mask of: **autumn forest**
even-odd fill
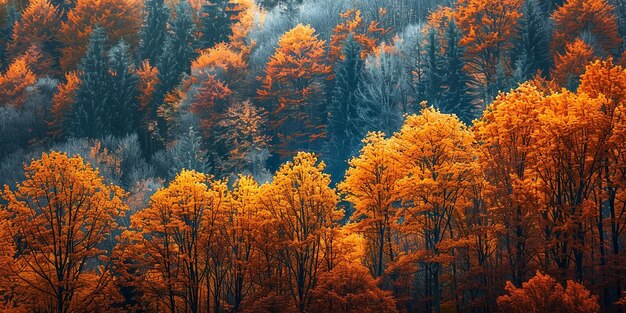
[[[0,312],[163,312],[178,313],[297,312],[420,313],[465,312],[556,313],[626,312],[626,1],[617,0],[0,0]]]

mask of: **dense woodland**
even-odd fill
[[[190,0],[0,0],[0,186],[0,310],[8,312],[462,312],[626,312],[626,45],[626,3],[622,0]]]

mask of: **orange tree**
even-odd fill
[[[382,276],[387,267],[388,263],[393,262],[396,254],[392,239],[392,233],[397,211],[393,201],[397,200],[396,182],[400,179],[401,175],[395,159],[395,152],[391,147],[388,141],[382,133],[370,133],[363,142],[365,145],[358,156],[350,161],[350,167],[347,171],[343,182],[338,185],[339,190],[345,195],[345,199],[353,205],[354,211],[351,216],[354,223],[351,227],[367,239],[367,253],[364,263],[368,265],[372,274],[376,277]]]
[[[116,221],[128,209],[122,200],[127,194],[118,186],[106,184],[98,172],[83,162],[82,157],[72,157],[52,151],[25,167],[25,179],[12,191],[6,185],[2,197],[8,203],[1,208],[1,226],[10,242],[9,248],[17,251],[9,265],[12,278],[20,285],[12,296],[23,301],[28,311],[69,312],[80,310],[100,310],[109,308],[121,298],[112,285],[113,275],[109,272],[108,252],[101,247],[117,227]],[[97,267],[93,264],[105,264]]]
[[[392,144],[398,156],[398,160],[403,176],[397,183],[400,196],[404,205],[399,214],[402,218],[401,230],[404,234],[416,237],[422,242],[403,260],[415,261],[425,266],[431,276],[433,300],[432,304],[436,313],[441,311],[441,288],[440,279],[444,266],[452,261],[452,254],[457,244],[458,234],[454,228],[456,215],[471,204],[469,189],[477,178],[479,167],[475,159],[476,151],[473,134],[456,116],[443,114],[432,108],[423,108],[420,115],[408,116],[402,129],[392,137]]]
[[[273,292],[284,292],[290,295],[292,308],[300,312],[308,311],[312,296],[312,291],[315,287],[324,264],[324,252],[323,238],[327,235],[343,216],[343,212],[337,209],[338,197],[334,190],[330,188],[330,176],[322,172],[325,166],[313,154],[300,152],[296,155],[293,160],[282,165],[275,175],[272,183],[261,187],[258,203],[262,215],[268,217],[259,225],[261,229],[269,230],[267,239],[270,243],[265,243],[268,255],[277,265],[265,268],[271,273],[265,284]]]
[[[330,66],[326,65],[325,54],[325,42],[317,38],[315,31],[312,27],[299,24],[281,37],[275,52],[268,62],[262,88],[258,92],[259,97],[268,101],[269,105],[268,111],[271,115],[272,122],[270,127],[273,132],[273,137],[277,142],[277,153],[283,157],[288,157],[295,151],[304,149],[308,150],[320,147],[322,140],[326,136],[324,110],[322,104],[324,90],[323,84],[330,72]]]

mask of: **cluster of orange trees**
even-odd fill
[[[553,90],[544,81],[534,80],[498,97],[473,127],[468,127],[456,117],[425,106],[419,114],[406,116],[402,129],[390,136],[370,132],[359,155],[352,159],[344,180],[334,189],[323,164],[311,153],[300,153],[280,167],[269,183],[260,185],[246,175],[231,183],[194,171],[183,170],[165,187],[153,194],[146,208],[131,213],[125,202],[127,192],[109,183],[80,158],[51,151],[25,167],[25,179],[13,190],[5,186],[0,214],[0,295],[5,310],[57,312],[127,310],[182,312],[302,312],[489,311],[497,308],[517,312],[590,312],[618,307],[624,281],[624,233],[626,218],[626,70],[610,61],[596,61],[587,66],[577,91]]]

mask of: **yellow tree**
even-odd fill
[[[607,119],[607,123],[603,125],[605,134],[608,138],[605,143],[605,154],[602,164],[602,181],[596,192],[596,199],[598,211],[596,223],[598,238],[598,247],[600,255],[600,262],[606,275],[606,288],[612,284],[615,288],[614,297],[621,295],[621,288],[620,275],[612,275],[624,269],[624,262],[620,260],[623,249],[620,243],[623,239],[623,231],[626,227],[626,197],[626,132],[626,70],[621,66],[616,66],[611,59],[604,61],[596,60],[587,66],[585,72],[581,77],[578,93],[585,93],[594,98],[606,98],[609,102],[601,109]],[[611,297],[603,297],[606,306],[606,301]]]
[[[396,186],[396,181],[402,177],[395,159],[396,155],[389,142],[382,133],[370,133],[364,140],[364,146],[358,156],[349,161],[350,166],[346,173],[344,181],[338,185],[339,190],[345,195],[345,199],[353,205],[354,209],[351,218],[355,223],[350,226],[357,232],[362,234],[368,242],[367,247],[368,252],[364,261],[368,266],[372,274],[376,277],[382,276],[389,263],[394,261],[394,257],[397,253],[392,242],[392,225],[395,224],[396,210],[394,203],[398,197]]]
[[[539,217],[539,210],[536,206],[536,190],[531,189],[526,182],[533,180],[534,174],[529,169],[532,162],[529,158],[529,154],[534,146],[533,135],[538,126],[538,108],[545,95],[529,82],[508,93],[500,95],[487,109],[481,119],[476,123],[474,128],[477,140],[481,143],[478,156],[488,182],[493,189],[493,195],[489,200],[490,214],[498,225],[503,226],[502,241],[505,252],[503,256],[507,264],[506,270],[510,273],[513,282],[518,286],[527,279],[529,262],[539,247],[531,245],[539,230],[535,222]]]
[[[145,272],[138,277],[140,289],[144,292],[149,309],[165,308],[170,312],[188,311],[195,312],[209,310],[209,293],[213,291],[210,285],[209,274],[211,247],[218,235],[218,219],[222,214],[222,208],[225,197],[226,185],[220,181],[210,181],[206,175],[192,171],[183,170],[167,187],[159,190],[151,197],[149,206],[131,217],[131,230],[124,233],[125,242],[130,250],[124,259],[137,262],[136,267]]]
[[[441,312],[441,293],[440,278],[443,266],[451,261],[451,253],[455,246],[458,235],[453,228],[455,215],[471,205],[471,201],[469,189],[477,178],[479,166],[475,159],[476,151],[473,134],[456,116],[443,114],[432,108],[423,108],[420,115],[408,116],[401,130],[392,137],[392,144],[397,155],[403,176],[398,182],[398,189],[404,205],[399,214],[402,218],[401,230],[404,234],[416,236],[422,241],[412,253],[417,261],[425,265],[431,276],[433,300],[434,312]]]
[[[312,293],[324,264],[322,239],[337,223],[343,216],[343,212],[337,209],[338,197],[334,190],[330,188],[330,176],[323,173],[324,163],[318,161],[314,154],[299,152],[293,160],[282,165],[275,175],[272,183],[261,187],[261,193],[258,200],[260,209],[266,212],[267,219],[262,226],[271,229],[268,240],[272,243],[267,247],[271,256],[277,261],[278,266],[271,269],[272,275],[268,282],[274,286],[283,286],[291,296],[296,310],[300,312],[306,312],[310,304]]]
[[[11,241],[11,247],[17,251],[10,266],[11,273],[21,286],[13,296],[30,304],[28,311],[38,311],[63,313],[84,310],[100,310],[108,308],[115,302],[120,300],[120,296],[112,287],[113,276],[106,265],[108,252],[102,249],[102,244],[117,227],[117,219],[123,216],[127,208],[122,199],[127,195],[120,187],[106,184],[98,172],[83,162],[82,157],[72,157],[56,152],[52,152],[24,167],[26,179],[19,184],[14,192],[6,185],[2,196],[7,205],[2,206],[1,227]],[[103,266],[93,267],[93,262],[102,262]]]
[[[299,24],[281,37],[275,52],[268,62],[262,88],[258,92],[258,96],[271,102],[268,110],[273,122],[270,126],[277,143],[278,153],[283,157],[291,155],[293,150],[317,148],[325,134],[324,113],[322,102],[324,90],[323,85],[324,80],[330,72],[330,66],[326,65],[325,54],[325,42],[319,39],[312,27]]]
[[[605,129],[609,120],[602,110],[609,104],[605,97],[593,98],[584,93],[576,94],[565,90],[560,93],[549,95],[540,103],[539,110],[538,126],[533,133],[532,139],[535,144],[529,155],[533,161],[531,168],[536,172],[538,187],[542,194],[542,215],[545,221],[544,230],[547,242],[545,252],[560,270],[570,270],[573,264],[575,277],[579,282],[583,280],[590,252],[590,244],[589,235],[598,211],[593,200],[594,191],[598,188],[601,177],[602,163],[605,157],[605,146],[608,139]]]

